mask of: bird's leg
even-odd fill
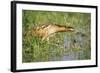
[[[48,40],[46,41],[49,41],[49,37],[45,38]]]
[[[48,36],[46,36],[42,38],[42,42],[43,41],[48,39],[49,41]]]
[[[45,37],[43,37],[42,40],[43,42],[45,39]]]

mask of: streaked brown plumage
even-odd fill
[[[37,36],[42,38],[42,40],[44,40],[48,38],[49,38],[50,35],[58,32],[70,32],[74,31],[74,28],[73,27],[69,27],[61,25],[54,24],[51,24],[47,25],[43,25],[36,27],[35,26],[33,30],[32,28],[32,33],[33,35],[37,35]]]

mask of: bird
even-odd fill
[[[35,35],[36,35],[42,39],[42,42],[44,40],[48,40],[51,35],[56,33],[59,32],[73,32],[75,29],[72,27],[63,25],[55,24],[42,24],[44,25],[37,26],[32,28],[32,34]]]

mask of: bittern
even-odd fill
[[[58,32],[73,32],[74,30],[74,28],[69,26],[68,27],[63,25],[52,24],[44,25],[46,24],[40,26],[34,27],[33,26],[32,33],[33,35],[37,35],[37,36],[42,38],[42,40],[48,39],[50,35],[51,35]]]

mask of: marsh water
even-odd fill
[[[64,36],[64,40],[62,45],[63,47],[63,51],[64,49],[63,55],[61,57],[57,57],[57,56],[51,58],[51,61],[61,60],[62,61],[73,60],[77,60],[82,58],[83,55],[84,57],[84,48],[86,41],[86,36],[80,32],[78,32],[75,36],[71,37],[70,37],[67,35]],[[52,52],[54,56],[55,54],[54,49],[52,49]]]

